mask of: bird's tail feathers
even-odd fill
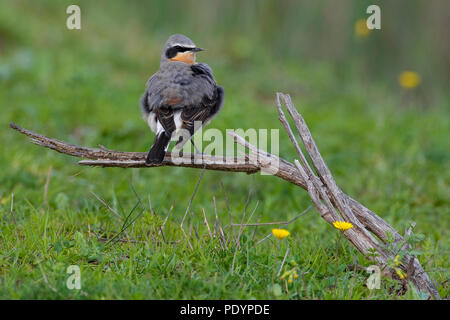
[[[166,153],[166,151],[170,141],[170,136],[167,135],[165,131],[161,131],[163,132],[158,133],[148,154],[145,162],[147,165],[152,164],[158,164],[162,162]]]

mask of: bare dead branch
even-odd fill
[[[303,166],[296,160],[295,165],[306,184],[309,193],[322,217],[331,212],[329,207],[331,202],[334,208],[338,210],[345,220],[352,223],[354,227],[344,232],[344,236],[363,254],[367,255],[370,250],[375,250],[379,255],[373,258],[385,268],[389,260],[394,258],[394,253],[383,248],[378,241],[370,232],[374,232],[383,241],[389,231],[394,234],[397,243],[405,241],[393,228],[380,218],[374,219],[375,214],[366,212],[363,219],[359,219],[360,214],[365,211],[360,208],[354,208],[355,201],[351,199],[340,190],[319,151],[306,123],[295,107],[289,95],[277,93],[277,105],[281,120],[302,161]],[[436,299],[440,298],[436,288],[429,278],[416,258],[406,255],[403,259],[403,268],[407,269],[409,277],[418,289],[426,292]],[[312,162],[318,177],[324,185],[320,185],[304,156],[283,113],[281,105],[280,98],[294,121],[297,131]],[[324,201],[326,205],[321,204],[320,200]],[[319,201],[317,194],[321,197]]]
[[[93,192],[91,191],[89,192],[100,202],[120,220],[123,220],[123,217],[115,210],[103,199]]]
[[[213,238],[209,225],[208,221],[206,217],[206,215],[203,207],[202,209],[203,216],[204,220],[204,223],[206,226],[211,240],[213,240]]]
[[[233,132],[228,132],[235,142],[247,148],[250,152],[242,157],[223,157],[202,155],[199,159],[198,155],[188,154],[178,155],[168,152],[162,163],[149,167],[166,166],[174,166],[247,173],[251,174],[263,171],[269,173],[306,190],[323,219],[329,223],[340,219],[339,213],[343,219],[353,224],[354,228],[344,232],[344,236],[362,253],[367,256],[368,250],[375,249],[380,255],[374,259],[384,267],[391,258],[393,253],[381,247],[381,242],[386,242],[389,233],[394,237],[395,241],[394,245],[405,242],[404,238],[391,226],[380,217],[355,200],[344,193],[338,186],[321,155],[305,121],[295,107],[289,95],[277,93],[277,106],[281,122],[285,128],[301,160],[294,164],[251,145],[248,141]],[[78,162],[82,166],[91,166],[131,168],[145,167],[146,152],[125,152],[110,150],[102,146],[98,148],[91,148],[74,145],[38,134],[23,128],[13,123],[9,123],[11,128],[31,138],[32,143],[66,154],[84,159]],[[440,299],[439,293],[417,259],[406,255],[404,259],[404,268],[410,271],[409,278],[419,290],[427,292],[435,299]],[[282,102],[293,120],[298,134],[314,168],[314,172],[305,157],[299,145],[282,109]],[[234,273],[234,266],[242,228],[250,224],[244,224],[245,210],[244,215],[239,227],[231,272]],[[181,228],[190,248],[193,248],[183,228]],[[309,208],[289,222],[290,223],[309,210]],[[259,244],[270,236],[270,234],[255,244]],[[238,226],[233,224],[230,219],[230,226]]]
[[[281,273],[287,257],[289,252],[289,247],[288,247],[285,254],[280,267],[278,272],[277,275],[279,277]]]
[[[218,237],[220,243],[222,247],[222,249],[228,248],[227,241],[221,224],[220,221],[218,214],[216,200],[214,195],[213,197],[213,201],[215,216],[215,223],[214,230],[218,230],[217,231]],[[215,232],[216,235],[216,231]]]

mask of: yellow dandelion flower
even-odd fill
[[[290,277],[290,279],[288,279],[288,283],[291,284],[293,283],[293,281]]]
[[[360,19],[356,21],[354,27],[355,34],[359,37],[366,37],[370,34],[371,30],[367,27],[366,20],[364,19]]]
[[[401,73],[400,74],[398,78],[399,85],[406,89],[412,89],[418,86],[421,82],[421,78],[419,74],[415,72],[411,71],[405,71]]]
[[[272,232],[275,237],[280,240],[285,238],[286,237],[290,235],[290,232],[284,229],[272,229]]]
[[[345,231],[353,227],[353,225],[351,223],[342,221],[335,221],[334,223],[333,221],[333,226],[336,228],[341,231]]]

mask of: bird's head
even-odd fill
[[[196,47],[193,41],[187,37],[181,34],[175,34],[170,36],[165,45],[162,54],[161,59],[161,63],[169,61],[180,61],[190,65],[195,64],[196,52],[204,50],[204,49]]]

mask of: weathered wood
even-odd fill
[[[90,166],[132,168],[146,168],[164,166],[176,166],[235,172],[243,172],[251,174],[263,171],[269,173],[306,190],[323,219],[330,223],[342,219],[352,223],[355,227],[344,232],[344,236],[362,253],[366,256],[370,249],[375,249],[380,255],[374,259],[385,268],[389,259],[393,258],[393,253],[382,248],[381,243],[387,239],[389,232],[394,238],[396,243],[401,243],[408,247],[403,238],[398,232],[380,217],[355,200],[347,195],[339,188],[325,163],[303,118],[298,112],[288,95],[277,93],[277,106],[281,122],[285,128],[300,158],[300,162],[296,160],[294,164],[260,149],[256,148],[243,138],[232,132],[227,133],[239,144],[248,149],[249,153],[235,158],[193,154],[184,154],[174,161],[170,152],[167,153],[162,163],[157,165],[145,166],[146,152],[126,152],[110,150],[103,147],[99,148],[90,148],[75,145],[41,135],[23,128],[13,123],[9,123],[11,128],[31,138],[32,143],[66,154],[85,159],[77,162],[81,165]],[[405,255],[403,269],[408,272],[408,277],[419,290],[429,293],[434,299],[440,299],[438,291],[416,258]],[[294,121],[298,133],[316,172],[315,174],[305,157],[286,118],[282,109],[281,100]]]
[[[354,227],[343,233],[362,254],[366,255],[369,249],[375,249],[380,256],[373,258],[385,268],[390,260],[395,258],[396,252],[383,249],[369,231],[374,232],[382,241],[387,239],[387,233],[391,233],[395,239],[395,243],[402,242],[404,248],[410,248],[400,234],[383,220],[343,193],[337,185],[319,151],[306,123],[295,107],[289,95],[277,93],[277,105],[281,121],[302,160],[303,168],[297,160],[295,163],[299,172],[307,182],[309,193],[318,210],[324,218],[330,212],[329,199],[347,222],[353,223]],[[428,293],[436,299],[440,298],[436,288],[416,258],[405,254],[402,267],[407,273],[408,279],[412,281],[417,288]],[[319,185],[300,148],[282,110],[280,97],[293,120],[304,146],[323,185]],[[324,206],[317,197],[317,194],[328,205]],[[359,220],[362,215],[363,219]]]
[[[303,165],[303,169],[297,161],[296,165],[300,172],[306,172],[307,177],[312,184],[308,189],[314,188],[328,207],[326,212],[333,214],[333,221],[341,220],[337,215],[331,203],[332,202],[346,221],[351,222],[355,228],[344,233],[344,234],[365,256],[369,249],[375,249],[386,257],[386,253],[382,250],[377,241],[354,216],[351,210],[347,204],[342,192],[339,189],[326,165],[323,160],[307,127],[305,122],[301,122],[302,118],[294,107],[289,97],[279,93],[277,95],[277,106],[280,117],[279,118],[285,128],[299,155]],[[306,148],[318,175],[322,183],[317,179],[309,165],[299,146],[281,107],[280,96],[289,113],[293,119],[304,145],[310,146]],[[321,205],[318,211],[323,210]],[[310,150],[313,146],[313,151]]]
[[[249,174],[259,172],[260,168],[250,163],[244,158],[234,158],[218,157],[206,155],[185,154],[177,159],[176,163],[172,159],[172,152],[167,152],[162,164],[153,164],[149,166],[145,165],[146,152],[126,152],[110,150],[106,148],[92,148],[79,146],[71,144],[36,133],[23,128],[16,124],[11,122],[9,127],[31,138],[31,141],[35,144],[49,148],[58,152],[90,160],[83,160],[79,161],[79,165],[90,166],[112,167],[133,168],[148,167],[171,166],[177,166],[197,168],[202,168],[207,163],[207,170],[216,170],[227,171],[244,172]]]

